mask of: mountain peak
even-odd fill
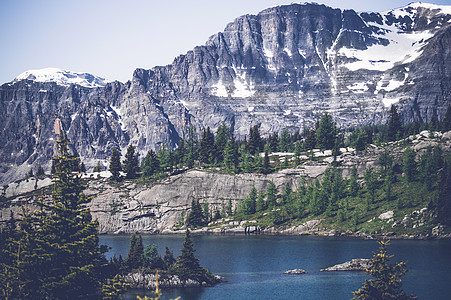
[[[81,73],[58,69],[59,68],[43,68],[45,69],[29,70],[21,74],[15,78],[13,82],[24,80],[30,80],[38,82],[54,82],[59,85],[64,86],[68,86],[74,84],[90,88],[101,87],[105,86],[110,81],[106,79],[87,73]]]

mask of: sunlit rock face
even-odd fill
[[[73,146],[88,167],[96,165],[99,160],[106,165],[113,146],[121,149],[124,155],[128,144],[133,144],[142,158],[149,149],[158,149],[163,144],[173,147],[193,129],[199,132],[201,128],[208,126],[214,130],[224,120],[238,138],[244,138],[251,125],[260,124],[260,133],[265,134],[287,128],[293,132],[311,126],[320,115],[327,111],[341,127],[385,122],[390,104],[397,104],[404,122],[417,120],[428,123],[434,116],[441,120],[449,104],[451,84],[451,7],[416,3],[405,7],[382,13],[359,13],[352,10],[341,10],[315,4],[295,4],[267,9],[256,15],[245,15],[228,24],[224,31],[211,36],[206,43],[174,59],[173,64],[148,70],[137,69],[128,83],[112,82],[88,74],[65,71],[24,73],[13,81],[0,87],[0,179],[3,184],[22,177],[31,167],[40,163],[49,169],[54,146],[52,129],[55,118],[60,118]]]

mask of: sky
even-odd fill
[[[199,45],[203,45],[211,35],[221,31],[236,18],[245,14],[255,14],[269,7],[294,3],[299,3],[292,0],[167,0],[39,0],[0,0],[0,84],[12,81],[16,76],[30,69],[38,69],[50,67],[77,72],[86,72],[112,80],[126,81],[132,78],[133,71],[137,68],[149,69],[158,65],[166,65],[172,63],[173,59]],[[380,12],[404,6],[413,1],[389,0],[326,0],[314,2],[337,8]],[[428,2],[440,5],[451,5],[451,0],[432,0]]]

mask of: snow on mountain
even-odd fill
[[[110,81],[106,79],[99,77],[93,75],[88,73],[80,73],[58,69],[59,68],[43,68],[45,69],[31,70],[27,71],[21,74],[15,78],[13,82],[24,80],[30,80],[38,82],[54,82],[59,85],[64,86],[69,86],[72,84],[74,84],[90,88],[101,87],[105,86]]]

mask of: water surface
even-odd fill
[[[163,300],[180,296],[186,300],[209,299],[352,299],[352,291],[359,289],[368,276],[359,272],[319,272],[320,269],[356,258],[371,258],[373,251],[377,251],[378,245],[376,241],[367,241],[351,239],[335,239],[293,236],[241,235],[205,235],[201,236],[192,236],[196,251],[195,255],[200,259],[200,264],[214,273],[225,277],[228,282],[205,288],[175,289],[163,290]],[[408,293],[417,295],[421,299],[447,299],[451,293],[451,241],[399,241],[391,241],[389,252],[395,255],[394,261],[408,261],[408,272],[404,277],[404,290]],[[166,245],[173,250],[176,257],[179,253],[183,242],[183,235],[143,235],[143,245],[155,243],[158,247],[161,255]],[[126,257],[129,247],[129,235],[101,235],[100,242],[112,248],[106,257],[110,257],[114,254]],[[123,299],[136,299],[136,295],[154,296],[150,291],[135,290],[127,293]],[[285,275],[284,271],[296,268],[304,269],[309,273],[302,275]]]

